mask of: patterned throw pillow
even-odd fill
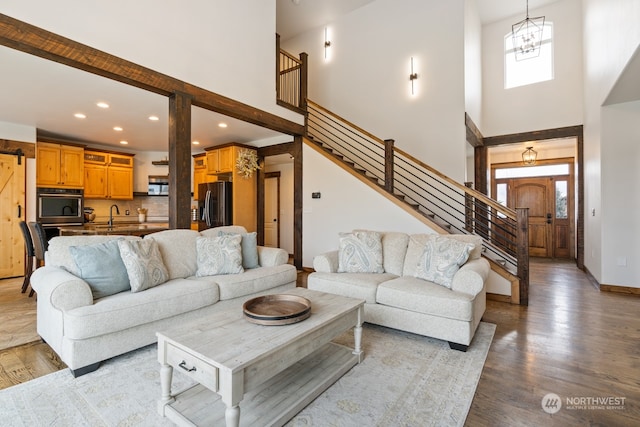
[[[450,289],[452,285],[452,281],[454,276],[459,269],[467,260],[471,252],[476,246],[472,244],[441,236],[435,237],[427,241],[417,266],[416,271],[416,277],[422,279],[431,281]]]
[[[214,237],[198,237],[196,240],[197,262],[197,267],[196,276],[210,276],[222,274],[235,274],[245,272],[242,263],[242,258],[241,245],[242,237],[239,233]]]
[[[257,246],[257,232],[245,233],[234,233],[230,232],[220,231],[218,236],[240,234],[242,237],[241,243],[242,265],[244,269],[250,269],[259,267],[259,258]]]
[[[131,292],[137,292],[145,290],[163,283],[167,281],[169,277],[168,272],[163,262],[157,242],[152,239],[145,239],[141,240],[119,240],[118,243],[122,260],[126,268],[131,288]]]
[[[117,239],[105,242],[90,245],[78,246],[69,246],[69,250],[77,266],[80,273],[80,277],[87,282],[92,292],[94,300],[100,298],[110,295],[129,290],[130,286],[127,271],[121,257]]]
[[[351,233],[339,233],[339,259],[338,272],[365,273],[384,273],[382,246],[382,234],[374,231],[355,231]]]

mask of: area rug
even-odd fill
[[[451,350],[446,342],[386,328],[365,324],[363,336],[364,361],[353,368],[288,423],[289,427],[310,426],[463,426],[495,331],[495,324],[481,323],[467,353]],[[156,402],[160,394],[159,365],[156,359],[156,346],[152,345],[106,361],[97,371],[74,379],[67,369],[0,391],[0,426],[172,426],[171,422],[156,413]],[[179,389],[190,384],[190,380],[175,370],[173,386]],[[345,334],[335,341],[352,344],[352,334]]]

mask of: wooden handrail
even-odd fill
[[[501,205],[477,190],[467,187],[459,183],[426,164],[403,150],[394,147],[394,151],[408,158],[423,168],[460,190],[502,213],[510,219],[515,220],[517,219],[517,215],[514,209]]]
[[[309,99],[307,101],[307,105],[312,105],[313,107],[326,113],[338,119],[359,132],[370,138],[376,142],[381,144],[384,148],[385,141],[380,138],[372,134],[356,125],[325,108],[320,105]]]
[[[516,211],[514,209],[501,205],[477,190],[467,187],[448,177],[406,152],[394,146],[394,152],[395,152],[409,159],[417,164],[461,191],[475,198],[479,201],[493,208],[506,216],[510,219],[515,221],[517,217]],[[319,110],[320,110],[344,123],[354,129],[370,138],[371,140],[381,144],[383,149],[385,145],[385,141],[325,108],[311,100],[307,100],[308,104]]]
[[[290,59],[294,62],[301,64],[301,60],[297,58],[291,54],[281,49],[279,51],[281,55],[283,55]]]

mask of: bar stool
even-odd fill
[[[26,261],[24,279],[21,290],[21,293],[25,293],[30,283],[30,278],[33,271],[33,262],[35,255],[34,247],[29,228],[25,221],[20,221],[20,227],[25,243]]]
[[[41,223],[35,222],[29,222],[28,225],[33,243],[34,254],[35,262],[35,267],[36,269],[43,265],[44,265],[44,255],[48,248],[48,241],[46,237],[46,233]],[[33,287],[30,292],[30,298],[34,292]]]

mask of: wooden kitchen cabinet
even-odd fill
[[[198,185],[202,183],[213,182],[217,180],[216,175],[208,175],[207,161],[207,157],[205,153],[193,155],[194,159],[193,180],[193,199],[197,201],[199,196],[198,189]]]
[[[36,145],[36,185],[40,187],[63,188],[83,188],[84,180],[84,151],[83,147],[74,146],[50,143],[38,142]]]
[[[133,155],[112,153],[90,150],[85,150],[84,156],[85,162],[84,172],[85,180],[85,184],[84,188],[85,198],[98,198],[124,200],[129,200],[133,199]]]
[[[206,157],[207,173],[212,174],[229,173],[233,171],[234,157],[233,146],[228,146],[208,151],[207,150]]]

